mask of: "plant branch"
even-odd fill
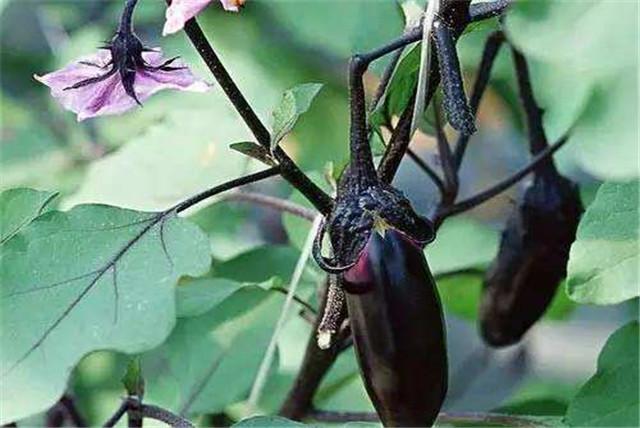
[[[126,2],[122,13],[118,31],[119,34],[128,34],[133,32],[132,17],[138,0],[126,0]]]
[[[307,312],[313,315],[317,315],[316,309],[308,302],[303,299],[297,295],[294,294],[292,298],[293,300],[305,308]],[[278,292],[284,295],[287,295],[289,291],[287,288],[283,287],[272,287],[271,290]]]
[[[468,210],[489,200],[518,182],[527,175],[532,172],[543,163],[547,161],[550,156],[564,145],[568,138],[568,134],[557,142],[549,146],[537,155],[526,165],[509,177],[486,190],[474,196],[450,206],[442,208],[436,216],[435,224],[440,224],[445,218]]]
[[[195,425],[188,420],[177,415],[165,409],[158,406],[153,405],[143,404],[141,408],[142,414],[145,418],[149,418],[163,422],[173,427],[178,428],[195,428]]]
[[[248,184],[252,183],[271,177],[278,175],[280,172],[280,167],[273,167],[259,172],[235,179],[229,181],[213,187],[187,199],[166,210],[166,212],[170,212],[174,211],[179,213],[211,197],[223,192]]]
[[[495,0],[497,1],[480,2],[471,4],[469,12],[470,14],[471,22],[475,22],[480,21],[502,15],[511,4],[513,0]]]
[[[269,149],[271,137],[269,132],[232,79],[194,18],[188,21],[185,25],[184,30],[194,46],[239,114],[250,129],[260,145]],[[273,153],[281,168],[280,173],[289,183],[295,187],[323,214],[329,214],[333,205],[333,199],[325,193],[306,176],[285,153],[281,148],[277,147]]]
[[[279,211],[288,213],[312,222],[317,214],[314,210],[305,207],[290,201],[276,197],[253,192],[235,192],[224,196],[223,201],[237,201],[253,203]]]
[[[543,111],[537,103],[534,96],[527,62],[524,56],[518,50],[511,46],[511,50],[518,83],[521,102],[525,113],[530,149],[530,153],[533,155],[540,153],[548,147],[548,143],[543,124]],[[547,160],[541,164],[541,169],[548,173],[557,174],[552,158],[547,158]]]
[[[496,425],[500,426],[519,427],[537,427],[541,426],[539,421],[517,416],[506,415],[494,413],[464,412],[459,413],[440,413],[437,421],[441,424],[448,425],[471,424],[479,426],[492,426]],[[308,418],[319,422],[332,423],[358,422],[379,422],[378,414],[371,412],[338,412],[314,410],[308,416]]]

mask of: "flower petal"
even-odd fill
[[[41,76],[33,76],[39,81],[50,87],[52,96],[58,100],[65,108],[77,114],[78,121],[97,116],[122,113],[137,106],[135,100],[126,94],[120,76],[117,72],[103,80],[74,89],[65,89],[83,80],[103,75],[109,71],[111,67],[101,68],[110,62],[110,51],[103,50],[94,55],[82,58],[76,62],[70,64],[60,70]],[[184,63],[176,59],[171,65],[180,69],[169,71],[139,70],[136,74],[134,89],[140,101],[144,101],[156,92],[165,89],[173,89],[185,91],[202,92],[208,90],[209,85],[194,76]],[[165,60],[159,50],[143,53],[144,60],[152,67],[161,65]]]
[[[163,35],[173,34],[182,29],[187,21],[200,13],[212,0],[173,0],[172,2],[166,11],[166,21],[163,30]]]

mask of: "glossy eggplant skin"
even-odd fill
[[[583,209],[578,190],[574,183],[558,174],[538,174],[525,192],[523,201],[512,214],[503,233],[497,257],[490,268],[485,279],[479,317],[481,334],[486,343],[495,347],[507,346],[518,342],[534,323],[541,318],[554,297],[560,282],[565,276],[570,247],[575,238],[576,231]]]
[[[422,249],[401,233],[390,228],[383,235],[373,231],[357,264],[345,274],[343,280],[357,289],[366,291],[356,294],[347,292],[347,305],[357,358],[367,391],[384,426],[423,427],[433,425],[446,395],[448,377],[445,329],[440,301],[433,278],[426,262]]]

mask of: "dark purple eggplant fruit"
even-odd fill
[[[553,170],[548,169],[535,175],[534,180],[525,191],[523,200],[512,214],[502,235],[498,255],[486,275],[480,309],[480,329],[482,337],[489,345],[497,347],[505,346],[517,343],[533,324],[540,319],[551,302],[561,280],[565,277],[570,247],[575,238],[576,231],[583,209],[577,186]]]
[[[404,234],[389,228],[383,235],[376,231],[372,232],[365,248],[355,266],[344,274],[345,284],[368,290],[359,294],[347,293],[347,305],[356,353],[367,391],[384,426],[431,426],[436,418],[446,395],[448,377],[445,333],[441,307],[435,284],[426,262],[422,249]]]
[[[327,340],[338,327],[335,314],[341,314],[346,300],[348,317],[362,376],[370,397],[384,426],[431,426],[438,414],[447,389],[447,365],[445,335],[441,307],[432,276],[421,248],[436,237],[433,223],[417,214],[406,197],[399,191],[380,179],[374,166],[366,122],[366,112],[362,75],[367,67],[364,57],[355,55],[350,64],[351,114],[350,163],[339,181],[335,203],[316,237],[312,253],[320,267],[339,278],[340,290],[330,288],[322,320],[331,320],[318,330],[318,346],[324,350],[336,345]],[[321,249],[325,229],[328,234],[333,251],[329,258],[323,255]]]

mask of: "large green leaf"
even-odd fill
[[[507,16],[506,27],[510,39],[532,62],[533,85],[538,99],[545,112],[545,126],[554,140],[575,124],[569,143],[563,155],[569,156],[583,169],[603,179],[623,180],[637,177],[640,172],[637,161],[638,149],[638,99],[637,95],[638,33],[638,3],[633,1],[617,2],[614,8],[607,0],[588,0],[577,2],[542,0],[518,1]]]
[[[23,188],[6,190],[0,194],[0,245],[5,243],[27,226],[37,217],[42,214],[57,194],[54,192],[38,191],[31,189]]]
[[[638,273],[639,256],[638,237],[638,190],[638,181],[626,183],[604,183],[600,188],[594,201],[587,209],[579,225],[576,240],[571,248],[568,270],[567,290],[572,299],[581,303],[608,304],[617,303],[638,296],[640,287]]]
[[[596,373],[581,389],[576,396],[570,403],[566,416],[566,420],[571,426],[630,427],[640,426],[639,417],[640,413],[639,382],[639,321],[634,321],[621,328],[611,335],[600,354]]]
[[[306,112],[310,107],[313,100],[322,87],[322,84],[316,83],[304,83],[285,91],[281,100],[272,113],[273,120],[270,146],[272,151],[276,147],[285,136],[292,130],[300,116]]]
[[[144,354],[142,362],[147,384],[147,399],[183,415],[222,412],[226,406],[246,397],[253,381],[271,335],[283,299],[281,295],[255,287],[244,287],[208,311],[195,317],[181,318],[168,340],[158,348]],[[190,293],[191,285],[186,285],[178,298],[183,299]],[[202,291],[196,291],[199,297]]]
[[[52,211],[39,217],[20,233],[20,239],[16,244],[3,247],[0,253],[0,281],[2,285],[0,347],[1,375],[1,424],[7,423],[45,409],[56,401],[63,392],[71,370],[86,353],[101,349],[112,349],[132,353],[144,351],[158,345],[170,333],[175,321],[174,286],[182,275],[200,275],[208,269],[210,261],[207,239],[197,227],[169,212],[138,212],[100,205],[81,205],[68,212]]]

